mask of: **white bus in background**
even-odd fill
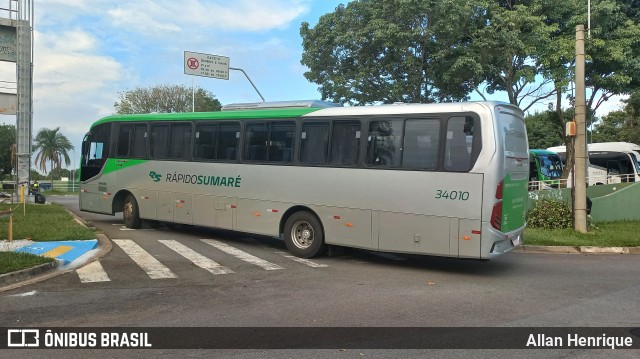
[[[334,104],[319,102],[288,102],[227,105],[221,112],[115,115],[100,119],[92,125],[82,144],[80,210],[111,215],[122,211],[125,225],[131,228],[140,227],[142,219],[213,227],[283,238],[291,254],[307,258],[321,254],[327,244],[390,252],[487,259],[509,252],[521,244],[528,198],[528,145],[523,111],[507,103],[485,102],[338,107]]]
[[[587,145],[588,153],[588,185],[619,183],[624,182],[636,182],[640,181],[640,146],[632,143],[622,142],[605,142],[601,143],[592,143]],[[566,150],[565,146],[548,147],[548,150],[556,152],[565,163],[566,161]]]

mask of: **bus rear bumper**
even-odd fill
[[[521,246],[523,242],[524,236],[524,230],[523,230],[508,236],[508,238],[494,242],[489,252],[490,258],[493,258],[509,252]]]

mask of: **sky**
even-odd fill
[[[71,153],[73,165],[78,163],[82,138],[93,122],[115,112],[114,105],[120,93],[140,87],[148,87],[161,84],[195,86],[211,91],[222,104],[262,101],[243,73],[231,70],[229,81],[184,74],[184,51],[226,56],[230,58],[230,67],[243,68],[267,101],[319,99],[318,85],[307,81],[303,75],[306,69],[301,63],[302,41],[299,32],[301,22],[308,22],[313,27],[322,15],[333,11],[343,0],[138,0],[119,1],[107,0],[34,0],[33,136],[42,128],[59,128],[77,149]],[[0,81],[15,81],[15,63],[0,62]],[[618,110],[618,101],[609,101],[601,111]],[[15,124],[15,116],[0,115],[0,123]],[[506,100],[499,94],[490,99]]]

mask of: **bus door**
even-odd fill
[[[111,213],[110,206],[103,206],[102,194],[108,191],[101,177],[108,158],[111,129],[111,124],[103,124],[94,127],[83,139],[80,169],[80,209],[84,211],[102,213]]]

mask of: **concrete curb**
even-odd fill
[[[59,263],[56,261],[32,268],[0,275],[0,292],[4,292],[42,281],[64,274],[71,272],[101,258],[112,251],[112,245],[110,240],[106,235],[99,233],[95,233],[98,243],[98,248],[97,252],[81,264],[76,266],[68,267],[62,270],[57,270]],[[88,228],[95,228],[71,211],[67,210],[72,216],[76,222]],[[17,279],[2,280],[2,277],[14,278],[14,274]],[[42,267],[39,271],[34,269]]]
[[[521,252],[542,253],[561,253],[584,254],[640,254],[640,247],[607,247],[585,246],[573,247],[575,246],[544,246],[524,245],[517,250]]]
[[[59,264],[58,261],[54,261],[47,263],[42,264],[34,267],[25,269],[3,274],[0,275],[0,287],[15,285],[19,282],[30,279],[34,277],[58,268]],[[2,291],[1,287],[0,291]]]
[[[523,245],[519,250],[524,252],[545,253],[580,253],[577,247],[569,246],[541,246],[527,245]]]

